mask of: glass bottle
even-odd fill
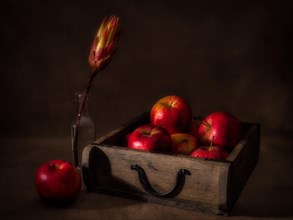
[[[76,93],[75,95],[75,99],[77,106],[76,115],[71,127],[71,135],[72,145],[73,161],[74,163],[77,168],[81,168],[82,164],[81,165],[82,159],[82,152],[85,146],[89,145],[90,144],[95,141],[95,125],[90,115],[89,116],[88,105],[88,98],[86,98],[83,111],[81,115],[77,132],[77,137],[75,141],[74,138],[75,132],[77,128],[77,117],[79,107],[82,101],[84,95],[81,93]],[[76,153],[74,149],[74,148],[76,148]]]

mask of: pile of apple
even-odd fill
[[[214,112],[202,119],[194,120],[193,117],[191,108],[188,102],[184,99],[178,96],[165,96],[156,102],[151,109],[150,114],[150,124],[141,125],[129,134],[127,142],[129,148],[139,150],[151,151],[168,152],[176,154],[182,154],[200,158],[206,158],[220,160],[225,160],[236,145],[240,140],[242,136],[242,128],[240,123],[236,117],[226,112]]]
[[[178,96],[166,96],[155,103],[150,112],[150,124],[141,125],[129,134],[127,140],[128,147],[137,150],[169,152],[168,153],[189,155],[194,157],[205,158],[220,160],[225,160],[231,151],[239,141],[242,135],[241,123],[231,114],[224,112],[215,112],[207,116],[201,120],[194,120],[192,114],[191,108],[186,100]],[[41,165],[37,170],[35,176],[35,186],[40,196],[47,202],[55,204],[65,204],[75,199],[81,190],[81,178],[80,174],[74,165],[69,162],[61,160],[51,160]]]

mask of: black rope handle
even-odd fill
[[[149,182],[148,178],[143,168],[142,168],[138,165],[132,165],[130,166],[131,170],[134,170],[138,172],[138,177],[141,184],[145,191],[146,191],[152,195],[159,197],[173,197],[175,196],[183,189],[185,181],[185,176],[187,175],[191,175],[191,172],[185,169],[181,169],[177,172],[177,176],[175,186],[170,190],[166,192],[158,192],[153,188]]]

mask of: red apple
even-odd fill
[[[229,153],[223,147],[215,146],[200,146],[200,147],[191,152],[190,156],[191,156],[199,158],[205,158],[219,160],[224,160],[228,157]]]
[[[199,127],[198,134],[199,140],[201,144],[207,146],[211,144],[213,138],[213,145],[217,146],[230,148],[234,148],[235,146],[240,140],[242,136],[242,128],[240,123],[236,117],[226,112],[215,112],[205,117]]]
[[[161,127],[149,124],[145,125],[140,126],[133,131],[129,137],[128,142],[128,147],[133,149],[149,151],[169,151],[171,146],[171,139],[170,135],[167,130]]]
[[[157,101],[153,106],[151,110],[150,115],[151,123],[158,126],[161,126],[167,130],[170,134],[179,133],[187,133],[190,129],[192,118],[192,112],[190,107],[186,100],[178,96],[172,95],[174,96],[167,96]]]
[[[191,153],[192,151],[198,147],[198,142],[197,138],[193,135],[185,133],[175,133],[177,134],[172,134],[171,137],[172,144],[171,149],[172,152],[178,154],[183,154],[187,155]]]
[[[201,123],[201,120],[197,119],[193,119],[195,120],[192,120],[190,129],[189,134],[194,135],[192,136],[198,137],[198,130]]]
[[[77,196],[80,191],[81,187],[81,178],[80,174],[74,165],[69,162],[61,160],[52,160],[42,164],[37,170],[35,176],[35,180],[34,180],[37,191],[39,193],[40,197],[44,199],[45,201],[57,204],[69,202],[73,200]]]

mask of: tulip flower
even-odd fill
[[[73,158],[75,166],[78,166],[78,156],[77,149],[78,137],[78,133],[81,116],[83,114],[85,103],[91,88],[92,83],[94,79],[98,72],[104,68],[108,64],[112,57],[116,47],[117,42],[119,37],[120,29],[120,25],[119,18],[115,16],[110,16],[109,18],[105,17],[102,22],[97,32],[92,45],[91,48],[88,60],[89,60],[89,65],[93,71],[90,75],[83,94],[83,98],[80,103],[78,109],[76,120],[76,127],[74,131],[72,145]]]
[[[115,16],[112,16],[108,19],[106,16],[103,20],[97,32],[93,42],[89,56],[89,64],[92,69],[96,70],[100,70],[106,66],[111,59],[117,43],[119,36],[120,29],[119,18]]]

